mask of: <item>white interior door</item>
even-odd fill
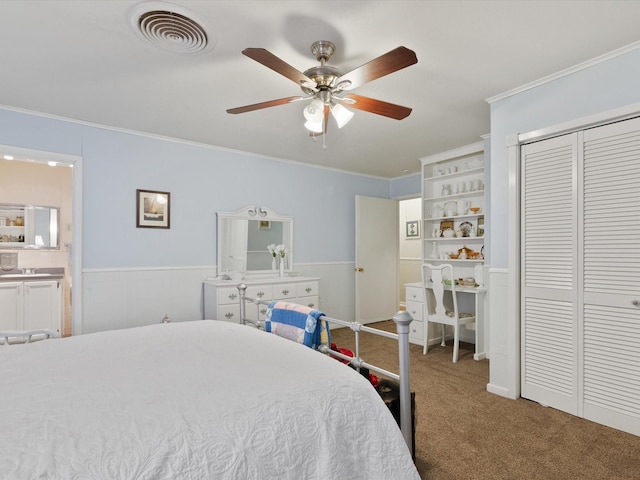
[[[578,411],[578,338],[576,270],[577,221],[575,188],[577,169],[577,134],[570,134],[523,146],[522,151],[522,169],[523,173],[521,211],[522,298],[521,333],[521,396],[576,415]]]
[[[640,120],[638,118],[584,131],[584,298],[583,361],[584,417],[640,436],[640,252],[640,225],[637,219],[640,203]]]
[[[360,196],[356,196],[355,202],[356,208],[355,216],[356,222],[355,239],[356,243],[355,306],[356,322],[367,323],[391,319],[398,309],[398,205],[396,200]]]

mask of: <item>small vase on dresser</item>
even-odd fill
[[[285,263],[286,260],[285,257],[280,257],[279,268],[279,275],[280,277],[284,277]]]

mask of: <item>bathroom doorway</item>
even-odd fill
[[[75,205],[79,203],[74,198],[74,186],[77,180],[74,170],[79,162],[78,158],[65,155],[0,146],[0,203],[7,204],[55,207],[59,208],[59,249],[26,248],[22,249],[3,249],[0,243],[0,251],[18,253],[18,268],[42,268],[61,267],[65,269],[63,297],[62,335],[67,336],[74,332],[74,315],[81,310],[74,305],[73,289],[78,287],[77,277],[80,271],[80,265],[76,265],[77,254],[74,239],[79,236],[74,230],[74,220],[77,216]]]

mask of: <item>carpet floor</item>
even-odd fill
[[[411,387],[416,396],[416,465],[422,479],[441,480],[527,479],[532,480],[576,479],[585,480],[597,479],[640,480],[640,437],[609,428],[524,399],[511,400],[486,392],[489,379],[489,360],[473,361],[473,345],[461,344],[458,363],[452,364],[452,345],[449,341],[446,347],[432,346],[427,355],[422,355],[422,346],[410,345]],[[360,355],[365,361],[393,372],[398,372],[397,345],[395,341],[361,332]],[[354,349],[354,334],[350,329],[342,328],[331,331],[332,341],[340,347]],[[395,323],[388,321],[369,326],[395,332]]]

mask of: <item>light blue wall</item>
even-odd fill
[[[84,125],[51,118],[0,109],[0,144],[75,155],[83,157],[83,269],[216,265],[215,211],[235,211],[246,205],[266,206],[280,213],[293,216],[295,220],[294,237],[295,242],[294,263],[355,261],[354,204],[356,195],[389,198],[390,184],[387,180],[322,169],[219,149]],[[171,192],[171,230],[135,228],[135,204],[137,188]]]
[[[401,177],[391,180],[390,185],[390,198],[399,198],[417,196],[421,196],[421,172],[413,175]],[[416,163],[420,166],[420,161],[416,158]]]
[[[636,49],[572,74],[512,96],[493,102],[491,106],[491,234],[490,242],[491,267],[506,268],[508,257],[508,223],[507,219],[508,203],[508,168],[506,139],[513,134],[524,133],[593,115],[620,107],[640,102],[640,50]]]

